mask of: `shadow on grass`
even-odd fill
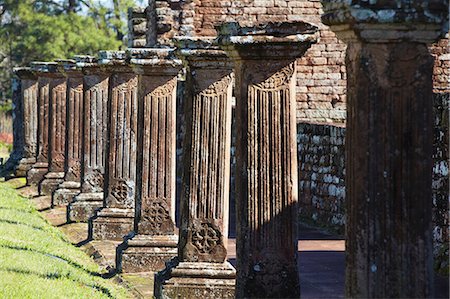
[[[103,274],[98,272],[92,271],[86,269],[81,265],[73,261],[61,256],[38,250],[25,247],[15,246],[10,245],[0,244],[0,247],[6,248],[6,249],[23,251],[36,254],[44,255],[48,257],[56,258],[65,262],[70,265],[87,273],[92,276],[101,277],[103,277]]]
[[[45,232],[47,231],[42,227],[36,226],[26,223],[18,221],[11,220],[5,219],[0,218],[0,223],[5,223],[9,224],[14,225],[26,226],[36,230],[39,230]]]
[[[77,279],[73,278],[72,278],[70,274],[64,275],[62,275],[58,273],[53,272],[46,274],[42,274],[34,271],[19,269],[11,268],[0,266],[0,271],[3,272],[11,272],[23,275],[30,275],[39,277],[45,279],[59,279],[64,278],[81,284],[87,287],[93,288],[101,292],[110,298],[114,298],[115,297],[111,294],[110,290],[105,287],[95,284],[93,285],[84,283]]]

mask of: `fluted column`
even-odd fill
[[[430,298],[434,296],[432,237],[432,162],[433,126],[432,111],[433,103],[432,84],[433,60],[426,45],[438,39],[448,14],[448,1],[397,1],[393,2],[339,1],[323,1],[324,9],[323,21],[342,39],[348,43],[346,59],[347,77],[346,194],[347,207],[346,239],[346,296],[352,298]]]
[[[231,118],[231,106],[233,77],[232,64],[223,51],[211,44],[212,39],[179,39],[180,48],[179,55],[185,62],[187,70],[184,110],[185,126],[186,130],[183,142],[183,187],[180,206],[181,212],[180,239],[178,245],[178,256],[155,280],[155,295],[159,298],[199,297],[206,298],[234,298],[235,268],[226,260],[227,254],[229,186],[230,174]]]
[[[157,271],[163,269],[166,261],[176,256],[178,237],[175,226],[175,191],[176,175],[175,171],[176,151],[176,98],[177,76],[182,67],[181,61],[175,58],[172,49],[148,49],[130,49],[128,54],[135,72],[139,74],[139,119],[137,181],[135,227],[136,235],[125,241],[118,255],[118,268],[125,272],[140,272]]]
[[[50,100],[50,91],[56,85],[65,79],[57,75],[57,63],[52,62],[48,63],[44,62],[33,62],[30,67],[35,73],[38,78],[38,85],[37,89],[38,97],[38,113],[37,148],[36,164],[35,162],[32,167],[27,173],[27,185],[39,185],[44,178],[44,175],[48,172],[49,146],[50,108],[51,103]]]
[[[66,205],[72,201],[74,196],[80,192],[81,170],[82,131],[83,113],[83,77],[81,71],[78,69],[74,60],[60,61],[64,69],[64,72],[67,78],[67,109],[66,122],[65,163],[65,168],[64,181],[59,185],[53,194],[52,201],[53,205]]]
[[[82,69],[83,74],[84,92],[83,114],[82,145],[82,152],[81,193],[74,197],[74,201],[68,205],[68,216],[70,221],[87,221],[90,217],[94,216],[95,211],[103,206],[105,173],[106,165],[106,146],[107,142],[108,104],[109,84],[110,70],[105,66],[98,64],[96,58],[88,56],[78,56],[76,58],[78,67]]]
[[[48,171],[45,175],[43,180],[39,185],[39,194],[44,195],[51,196],[58,186],[63,181],[64,175],[64,169],[66,157],[65,153],[66,133],[66,122],[67,86],[67,78],[62,64],[58,63],[56,65],[56,69],[50,82],[49,91],[50,106],[48,140]]]
[[[297,220],[298,216],[297,175],[295,74],[296,70],[295,60],[303,55],[317,38],[317,27],[303,22],[273,24],[250,28],[243,28],[232,22],[220,27],[219,41],[223,48],[234,61],[236,81],[236,121],[237,127],[236,150],[237,271],[236,298],[268,297],[291,298],[300,296],[299,277],[297,266]]]
[[[22,122],[16,125],[15,130],[22,130],[19,134],[23,136],[23,139],[20,152],[20,157],[17,165],[15,168],[15,176],[20,177],[25,177],[28,170],[30,170],[33,164],[36,163],[37,138],[38,98],[38,87],[37,78],[30,68],[15,68],[15,73],[18,77],[20,81],[20,89],[19,98],[20,104],[16,104],[16,106],[20,106],[20,110],[16,112],[16,118]],[[20,118],[17,113],[21,114]]]
[[[137,89],[138,85],[138,77],[125,61],[125,51],[101,51],[99,63],[108,67],[112,74],[110,78],[109,110],[107,154],[108,160],[106,174],[106,184],[104,207],[98,212],[92,223],[92,235],[94,239],[111,239],[120,240],[133,230],[136,184],[137,115],[138,101]]]

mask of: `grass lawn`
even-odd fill
[[[28,200],[18,195],[9,183],[1,182],[0,187],[0,298],[130,298],[124,288],[109,280],[102,278],[99,266],[82,251],[71,244],[59,230],[46,222],[34,208]]]

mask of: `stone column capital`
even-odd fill
[[[34,61],[36,62],[31,62],[30,66],[32,71],[38,76],[55,77],[63,77],[63,75],[60,68],[58,63],[56,62],[38,62]]]
[[[175,56],[173,48],[131,48],[126,51],[128,61],[133,69],[137,74],[150,75],[159,75],[176,76],[182,68],[182,61]]]
[[[196,68],[200,67],[203,69],[229,69],[233,68],[232,60],[227,55],[216,43],[216,37],[180,37],[174,37],[175,43],[178,48],[176,53],[182,60],[190,66]]]
[[[14,74],[20,79],[25,79],[36,80],[37,78],[36,74],[34,73],[30,67],[18,67],[13,69]]]
[[[318,28],[312,24],[300,21],[295,22],[269,23],[251,27],[243,27],[235,22],[229,22],[216,27],[218,34],[217,42],[228,54],[232,59],[255,60],[262,60],[266,59],[275,60],[294,60],[298,57],[301,57],[304,53],[312,44],[317,42],[319,35]]]
[[[411,1],[407,0],[395,1],[368,1],[322,0],[324,13],[322,16],[322,22],[330,27],[338,36],[342,40],[346,42],[359,41],[377,43],[405,42],[432,43],[444,35],[448,30],[448,20],[449,6],[447,0]]]

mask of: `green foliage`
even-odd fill
[[[69,243],[64,235],[56,228],[47,223],[31,205],[28,200],[17,195],[16,191],[6,183],[0,183],[0,286],[0,298],[127,298],[126,290],[108,280],[101,278],[98,266],[83,252]]]
[[[11,100],[7,100],[9,101],[6,101],[2,103],[0,103],[0,113],[11,113],[13,109],[12,101]]]
[[[50,61],[56,59],[72,58],[76,54],[95,55],[100,50],[116,50],[124,46],[123,41],[127,28],[127,8],[142,3],[143,0],[136,1],[130,0],[110,0],[109,2],[94,0],[0,0],[0,100],[6,99],[5,94],[11,97],[11,75],[13,67],[27,65],[32,61]]]

